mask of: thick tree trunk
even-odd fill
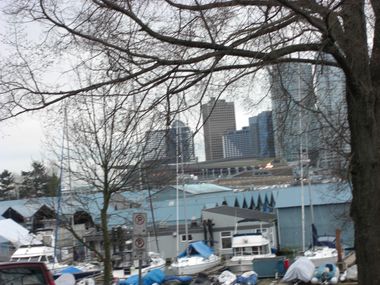
[[[360,0],[346,1],[343,6],[344,30],[346,31],[345,40],[340,43],[346,58],[345,64],[346,68],[348,115],[351,133],[352,160],[351,169],[353,188],[353,199],[351,207],[351,213],[355,226],[355,243],[360,285],[380,284],[380,270],[378,270],[378,261],[380,254],[380,224],[378,220],[380,216],[380,142],[379,117],[380,79],[380,73],[374,74],[373,70],[378,70],[380,62],[375,63],[378,68],[371,67],[367,41],[367,34],[364,9],[364,1]]]
[[[378,220],[380,216],[380,159],[378,150],[380,141],[377,132],[377,121],[367,122],[375,118],[368,117],[368,107],[365,100],[357,101],[354,109],[350,108],[350,117],[352,140],[352,149],[353,153],[352,160],[353,201],[351,209],[351,215],[355,224],[355,242],[357,261],[359,268],[359,284],[380,284],[380,272],[378,269],[378,259],[380,255],[380,224]],[[367,90],[362,90],[363,96],[368,96]],[[378,91],[372,90],[372,96]],[[363,86],[362,89],[368,89]]]

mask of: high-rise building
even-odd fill
[[[272,111],[265,111],[256,116],[249,118],[249,127],[244,127],[240,130],[232,131],[228,132],[223,135],[223,152],[224,158],[253,157],[257,157],[261,158],[268,157],[275,157],[272,117]]]
[[[274,66],[271,70],[271,90],[273,125],[276,156],[289,161],[299,161],[301,152],[303,153],[307,152],[309,158],[315,163],[318,159],[319,136],[317,125],[317,118],[314,112],[309,111],[315,109],[316,99],[313,87],[313,83],[312,68],[310,64],[300,63],[285,63]]]
[[[178,162],[189,162],[195,160],[193,134],[189,127],[179,120],[175,120],[168,130],[155,130],[146,132],[146,142],[145,159],[146,161],[159,160],[165,163],[176,163],[178,158]]]
[[[258,133],[258,156],[261,157],[274,157],[275,155],[274,138],[272,118],[272,112],[270,111],[265,111],[260,113],[257,117]]]
[[[322,168],[328,168],[332,169],[338,167],[345,161],[345,157],[350,151],[350,134],[348,125],[347,112],[345,80],[344,74],[339,67],[325,66],[316,66],[315,87],[315,91],[317,99],[316,107],[319,113],[318,120],[320,130],[319,134],[321,141],[320,159],[319,166]],[[319,57],[333,61],[332,57],[325,54],[320,54]]]
[[[223,140],[222,138],[225,133],[229,131],[235,131],[236,129],[235,110],[233,102],[227,102],[221,99],[217,101],[215,98],[211,98],[211,100],[207,103],[202,105],[201,108],[203,118],[204,128],[204,137],[205,149],[206,161],[219,159],[223,159]]]
[[[167,143],[167,156],[170,163],[175,163],[177,160],[177,153],[178,155],[178,162],[189,162],[195,160],[194,147],[194,143],[193,134],[189,127],[185,125],[182,121],[178,120],[173,122],[169,132]]]
[[[272,118],[272,111],[263,111],[259,115],[249,118],[249,128],[250,130],[252,155],[255,157],[274,157],[275,155],[274,138]]]
[[[255,117],[251,117],[248,119],[249,123],[250,133],[251,137],[252,149],[252,155],[255,157],[259,157],[260,151],[259,146],[260,148],[259,141],[259,137],[258,120],[257,116],[253,116]]]
[[[167,158],[167,153],[166,140],[168,131],[166,130],[153,130],[151,131],[147,131],[145,134],[145,140],[146,142],[144,152],[144,160],[147,161],[159,160],[163,160]]]
[[[230,158],[249,157],[253,157],[252,144],[252,137],[251,132],[249,127],[243,127],[242,130],[231,131],[226,133],[223,137],[223,154],[224,158]]]

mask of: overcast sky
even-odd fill
[[[18,175],[23,170],[30,170],[32,161],[42,161],[47,163],[48,157],[47,151],[44,147],[44,138],[47,134],[44,130],[37,116],[26,114],[14,120],[10,120],[6,122],[0,122],[0,172],[6,169]],[[248,113],[242,106],[245,104],[242,102],[235,102],[235,107],[237,130],[248,125],[248,117],[255,115],[260,111],[256,109],[255,113]],[[6,39],[6,31],[11,28],[4,22],[5,16],[2,12],[2,7],[5,2],[0,2],[0,38]],[[196,145],[196,155],[200,160],[204,160],[204,155],[203,136],[201,133],[195,141]],[[0,40],[0,58],[6,56],[6,51]],[[38,34],[38,31],[33,30],[30,32]],[[263,106],[261,111],[269,108]]]
[[[41,161],[44,155],[42,140],[43,142],[43,131],[39,121],[28,116],[21,118],[0,124],[0,171],[6,169],[18,175],[22,169],[26,171],[30,169],[31,162],[34,160]]]

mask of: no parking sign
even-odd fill
[[[146,213],[134,213],[133,216],[133,249],[135,256],[141,258],[145,251],[146,251],[147,245],[146,233],[147,215]]]
[[[145,235],[146,233],[147,214],[145,213],[134,213],[133,216],[133,235]]]

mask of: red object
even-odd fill
[[[287,270],[289,267],[289,259],[284,259],[284,268]]]

